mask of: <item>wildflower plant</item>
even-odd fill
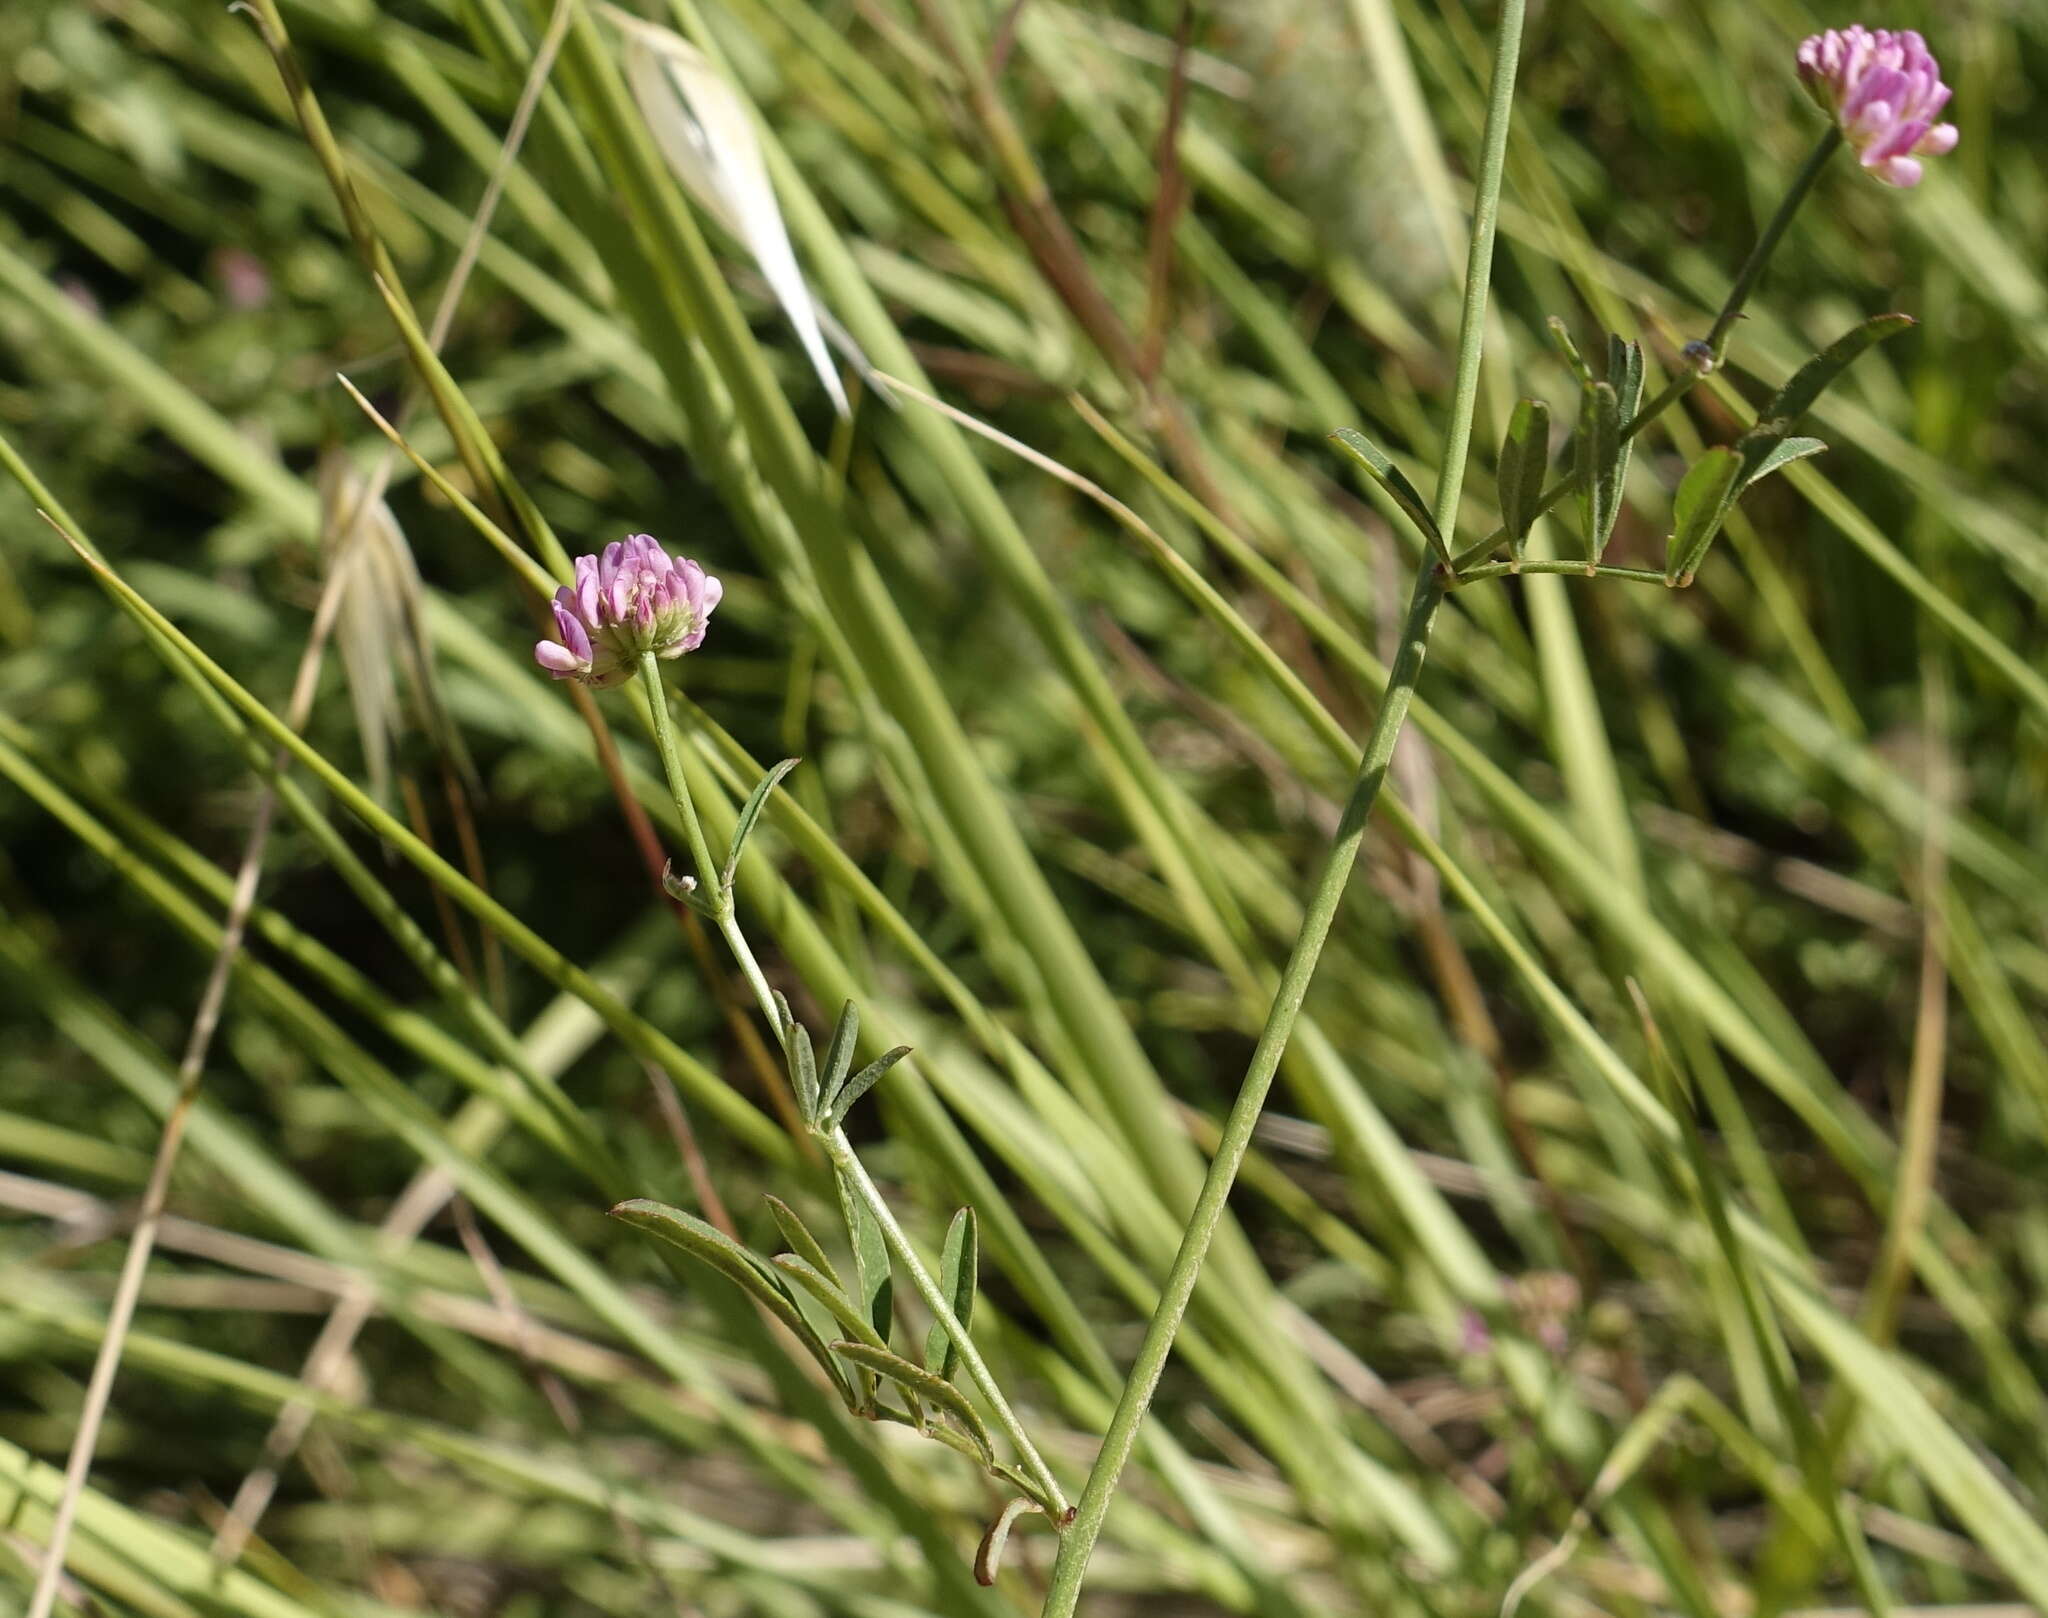
[[[26,472],[9,462],[152,642],[208,703],[306,830],[455,1011],[486,1057],[479,1060],[424,1019],[389,1015],[379,1026],[446,1065],[601,1190],[613,1217],[746,1297],[776,1328],[757,1341],[793,1348],[798,1386],[861,1421],[900,1425],[970,1458],[995,1494],[976,1502],[986,1526],[971,1576],[994,1582],[1012,1529],[1037,1518],[1058,1538],[1043,1618],[1072,1618],[1090,1559],[1220,1233],[1229,1199],[1303,1008],[1409,715],[1443,604],[1455,593],[1527,574],[1688,588],[1750,488],[1826,447],[1801,430],[1819,397],[1862,353],[1911,324],[1900,314],[1875,314],[1794,369],[1729,441],[1701,450],[1675,481],[1662,567],[1619,566],[1606,560],[1646,429],[1725,365],[1740,319],[1801,205],[1838,147],[1848,146],[1868,175],[1895,188],[1922,180],[1925,160],[1951,150],[1950,94],[1919,35],[1855,28],[1817,35],[1797,48],[1797,75],[1830,122],[1766,223],[1709,328],[1683,347],[1662,386],[1641,337],[1603,331],[1582,346],[1562,319],[1548,325],[1566,397],[1531,391],[1510,410],[1491,478],[1499,522],[1476,528],[1464,501],[1525,1],[1503,0],[1474,172],[1471,227],[1444,452],[1432,479],[1349,426],[1330,435],[1395,521],[1412,531],[1418,565],[1372,726],[1359,747],[1338,730],[1332,749],[1357,765],[1329,846],[1315,869],[1284,966],[1269,985],[1254,968],[1244,974],[1268,1005],[1237,1096],[1184,1207],[1176,1248],[1161,1280],[1106,1242],[1103,1268],[1151,1309],[1121,1382],[1109,1379],[1081,1391],[1111,1413],[1073,1498],[975,1339],[984,1224],[997,1228],[1002,1207],[960,1207],[947,1225],[936,1264],[921,1253],[855,1148],[846,1125],[856,1106],[895,1073],[897,1089],[918,1081],[912,1051],[874,1037],[888,1018],[808,976],[798,1002],[842,1007],[815,1033],[771,984],[743,914],[741,876],[765,815],[787,810],[821,863],[834,858],[829,835],[776,798],[798,761],[741,771],[713,728],[685,704],[679,714],[670,683],[685,678],[724,594],[711,571],[641,532],[571,559],[425,340],[317,104],[291,66],[275,0],[253,2],[360,253],[469,472],[466,494],[376,418],[439,494],[502,554],[513,559],[545,617],[531,659],[573,699],[609,760],[608,714],[644,720],[684,844],[661,883],[718,938],[746,984],[752,1035],[765,1031],[794,1102],[787,1134],[625,1005],[596,976],[559,955],[414,831],[365,794],[113,573]],[[673,45],[645,22],[613,14],[626,37],[625,78],[617,89],[597,30],[565,21],[535,63],[535,98],[559,47],[566,105],[599,106],[601,134],[571,167],[602,161],[620,197],[598,196],[607,221],[614,201],[662,222],[659,274],[619,273],[624,298],[643,298],[693,447],[728,479],[727,490],[775,489],[780,504],[751,508],[753,535],[795,596],[812,590],[848,623],[821,618],[819,634],[858,633],[846,642],[845,671],[872,682],[855,700],[966,755],[965,739],[933,716],[943,705],[867,561],[843,545],[834,504],[860,484],[812,458],[687,214],[663,189],[661,163],[753,255],[830,395],[843,448],[862,429],[824,356],[825,332],[775,202],[748,108],[709,49]],[[766,1200],[779,1242],[752,1247],[711,1217],[634,1194],[601,1132],[394,903],[280,765],[304,766],[339,802],[543,977],[599,1014],[606,1028],[649,1063],[687,1074],[707,1114],[792,1181]],[[1655,1092],[1623,1071],[1645,1130],[1661,1129],[1681,1196],[1693,1198],[1754,1331],[1756,1378],[1797,1447],[1809,1494],[1787,1515],[1838,1552],[1872,1611],[1886,1610],[1854,1512],[1829,1473],[1844,1423],[1810,1420],[1791,1389],[1781,1340],[1759,1323],[1760,1272],[1782,1256],[1749,1225],[1729,1221],[1714,1200],[1716,1165],[1700,1143],[1685,1084],[1649,1025]],[[1073,953],[1046,927],[1028,940],[1035,989],[1051,1007],[1058,1041],[1094,1063],[1103,1115],[1146,1119],[1117,1087],[1116,1059],[1136,1048],[1114,1000],[1065,969]],[[986,836],[981,868],[998,925],[1029,932],[1032,889],[1007,884],[1029,857],[969,768],[946,773],[947,748],[929,748],[944,828],[965,847]],[[1380,1565],[1412,1592],[1414,1563],[1433,1575],[1463,1546],[1439,1552],[1425,1521],[1397,1556],[1365,1539],[1349,1498],[1371,1470],[1315,1475],[1325,1433],[1309,1432],[1287,1483],[1330,1524],[1337,1557]],[[1168,1444],[1160,1468],[1200,1532],[1222,1547],[1214,1580],[1236,1607],[1279,1615],[1320,1610],[1266,1575],[1262,1547],[1229,1541],[1202,1472]],[[1626,1474],[1680,1413],[1724,1424],[1725,1412],[1701,1384],[1678,1379],[1638,1413],[1552,1557],[1539,1560],[1511,1587],[1512,1603],[1566,1555]],[[1570,1301],[1518,1322],[1510,1308],[1488,1313],[1485,1282],[1468,1287],[1451,1314],[1461,1355],[1472,1362],[1531,1337],[1562,1360]],[[534,1233],[596,1317],[633,1323],[636,1345],[681,1379],[687,1356],[665,1357],[661,1327],[553,1233]],[[863,1465],[838,1418],[819,1422],[836,1457],[930,1561],[949,1549],[931,1515],[896,1488],[888,1467]],[[335,1077],[429,1151],[440,1124],[366,1059],[335,1062]],[[1280,691],[1301,690],[1281,656],[1186,565],[1172,576]],[[1971,1529],[2025,1549],[2040,1541],[1987,1473],[1969,1475]],[[718,759],[737,797],[757,777],[716,846],[699,801],[705,759]],[[808,1152],[822,1159],[841,1230],[822,1237],[796,1209]],[[944,462],[959,503],[1004,550],[1007,514],[976,499],[971,455]],[[515,1188],[468,1170],[462,1189],[486,1210],[530,1234]],[[1019,590],[1048,646],[1069,655],[1070,623],[1052,593]],[[1018,195],[1033,195],[1022,141],[997,123],[993,144]],[[1839,1356],[1877,1390],[1920,1397],[1905,1376],[1883,1381],[1860,1343]],[[45,1618],[64,1565],[62,1515],[31,1618]],[[956,62],[978,116],[999,105],[979,60]],[[917,1344],[899,1319],[898,1282],[907,1282],[929,1321]],[[256,979],[299,1028],[322,1031],[317,1010]],[[933,1576],[938,1598],[968,1607],[967,1575],[953,1565]],[[1117,743],[1115,693],[1104,682],[1088,719]],[[880,365],[900,365],[885,321],[860,334]],[[1164,825],[1178,800],[1132,788],[1141,817]],[[1546,555],[1537,524],[1553,513],[1574,554]],[[1067,271],[1057,230],[1033,241],[1042,263]],[[1775,1457],[1753,1438],[1773,1500],[1784,1487]],[[1336,726],[1304,690],[1298,706],[1326,739]],[[358,1004],[378,1003],[340,972],[327,985]],[[818,285],[845,297],[845,264],[826,264]],[[900,438],[919,443],[927,421],[906,406]],[[1007,1029],[985,1016],[987,1046],[1005,1049]],[[1226,1298],[1208,1323],[1228,1333],[1235,1299]],[[267,933],[282,949],[304,941],[282,925]],[[1241,1381],[1266,1369],[1254,1343]],[[1505,953],[1519,946],[1505,925],[1494,934]],[[128,858],[116,839],[103,840],[112,858]]]

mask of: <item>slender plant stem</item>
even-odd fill
[[[1783,235],[1818,176],[1843,140],[1840,130],[1831,122],[1803,163],[1739,271],[1706,340],[1717,364],[1724,354],[1728,337]]]
[[[1163,1371],[1279,1064],[1308,991],[1403,726],[1426,654],[1428,635],[1445,592],[1445,573],[1426,557],[1417,576],[1386,689],[1331,848],[1318,877],[1250,1063],[1072,1521],[1061,1540],[1041,1618],[1073,1618],[1089,1558]],[[1455,393],[1436,494],[1437,526],[1453,533],[1476,402],[1496,222],[1524,12],[1524,0],[1505,0],[1498,34],[1477,180],[1457,355]]]
[[[639,659],[639,671],[656,745],[674,804],[681,819],[695,869],[696,892],[722,929],[732,910],[732,900],[718,879],[720,869],[713,859],[683,771],[660,671],[660,660],[648,652]],[[764,996],[766,1013],[772,1025],[778,1022],[771,999]]]
[[[729,946],[766,1018],[780,1041],[782,1037],[781,1018],[772,991],[744,933],[738,924],[736,916],[729,907],[727,914],[718,923],[719,930]]]
[[[1728,340],[1768,262],[1822,169],[1843,141],[1839,131],[1831,124],[1810,152],[1741,267],[1704,343],[1707,353],[1678,372],[1650,402],[1641,407],[1621,431],[1620,438],[1625,444],[1680,400],[1723,360]],[[1503,525],[1467,549],[1453,553],[1450,565],[1463,582],[1467,565],[1493,553],[1508,536]],[[1539,496],[1533,512],[1540,516],[1580,486],[1575,472],[1562,479]]]
[[[842,1128],[826,1132],[813,1128],[832,1162],[868,1207],[891,1250],[927,1306],[952,1339],[962,1365],[1042,1494],[1041,1502],[1057,1522],[1068,1506],[1060,1487],[1021,1424],[938,1283],[916,1253],[880,1191],[864,1170]],[[657,658],[642,656],[640,670],[656,744],[674,803],[685,828],[698,873],[698,892],[717,907],[713,918],[779,1041],[786,1039],[780,1009],[736,914],[731,895],[719,880],[684,773]]]
[[[1390,762],[1424,658],[1429,630],[1444,593],[1442,571],[1426,561],[1418,576],[1389,683],[1335,839],[1317,880],[1239,1093],[1223,1127],[1214,1156],[1072,1522],[1063,1536],[1042,1618],[1072,1618],[1090,1552],[1165,1365],[1258,1118],[1309,987],[1357,855],[1372,808]]]
[[[649,654],[641,657],[640,678],[645,690],[651,726],[673,802],[682,821],[696,871],[696,894],[711,909],[711,918],[730,949],[779,1044],[783,1039],[782,1017],[764,973],[738,922],[732,897],[720,878],[720,867],[714,863],[683,769],[673,720],[669,712],[658,659]]]
[[[1525,9],[1524,0],[1505,0],[1496,39],[1488,108],[1483,130],[1468,250],[1451,411],[1437,485],[1434,515],[1438,530],[1454,536],[1477,399],[1499,203]]]

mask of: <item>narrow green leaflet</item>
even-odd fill
[[[1580,500],[1588,559],[1597,563],[1606,546],[1618,515],[1621,495],[1620,477],[1625,465],[1620,436],[1621,415],[1618,394],[1611,384],[1602,380],[1583,387],[1576,445],[1576,466],[1581,486]]]
[[[912,1052],[909,1046],[897,1046],[847,1079],[834,1099],[825,1120],[827,1129],[840,1127],[853,1106],[892,1068]]]
[[[1614,462],[1611,475],[1614,513],[1618,514],[1625,492],[1633,442],[1624,430],[1640,408],[1645,372],[1641,345],[1610,333],[1608,381],[1616,396],[1616,418],[1614,430]]]
[[[1747,470],[1742,487],[1746,489],[1771,473],[1789,464],[1823,453],[1828,447],[1822,440],[1810,437],[1772,438],[1766,452],[1759,458],[1752,455],[1745,455],[1745,462],[1755,461]]]
[[[855,1339],[876,1348],[886,1348],[884,1344],[841,1287],[821,1273],[811,1263],[795,1254],[780,1254],[768,1261],[819,1300],[843,1329]]]
[[[1790,464],[1823,452],[1827,446],[1820,440],[1808,437],[1784,438],[1764,427],[1746,434],[1736,445],[1712,448],[1687,472],[1674,499],[1674,527],[1667,546],[1666,579],[1679,587],[1689,585],[1712,542],[1740,494],[1762,478]]]
[[[1330,440],[1366,471],[1396,503],[1441,558],[1448,559],[1448,547],[1420,493],[1392,461],[1369,440],[1354,429],[1344,428],[1329,434]]]
[[[978,1271],[978,1226],[972,1208],[961,1207],[950,1223],[943,1247],[940,1284],[947,1301],[963,1330],[971,1330]],[[944,1323],[935,1321],[927,1335],[924,1357],[926,1365],[942,1377],[951,1377],[958,1362],[958,1349]]]
[[[1577,419],[1570,445],[1580,519],[1580,529],[1589,557],[1598,549],[1594,537],[1594,492],[1597,457],[1597,440],[1595,383],[1589,380],[1581,387]]]
[[[792,1018],[787,1023],[786,1035],[787,1055],[801,1113],[806,1120],[816,1120],[820,1115],[821,1098],[814,1049],[807,1030]]]
[[[1563,320],[1555,315],[1546,320],[1546,330],[1553,347],[1558,351],[1581,386],[1589,386],[1593,379],[1589,368]]]
[[[801,761],[797,757],[780,760],[755,787],[736,817],[729,850],[721,876],[721,885],[728,893],[733,888],[743,849],[771,792]]]
[[[1521,559],[1535,515],[1549,456],[1550,408],[1542,400],[1523,398],[1513,412],[1503,441],[1497,471],[1499,503],[1512,557]]]
[[[884,1349],[877,1349],[860,1342],[844,1341],[831,1344],[832,1351],[879,1375],[888,1377],[915,1397],[927,1401],[953,1415],[973,1441],[984,1464],[994,1465],[995,1456],[991,1437],[983,1421],[962,1392],[946,1380]]]
[[[824,1342],[796,1304],[779,1274],[765,1261],[705,1221],[685,1211],[646,1199],[631,1199],[612,1207],[610,1216],[678,1248],[736,1282],[786,1325],[829,1375],[837,1392],[851,1405],[852,1395],[844,1376]]]
[[[1759,427],[1782,437],[1816,401],[1821,393],[1861,354],[1876,343],[1917,323],[1904,313],[1890,313],[1871,318],[1856,327],[1801,366],[1759,414]]]
[[[1607,379],[1596,382],[1559,321],[1550,321],[1552,337],[1580,379],[1580,404],[1573,444],[1574,471],[1578,484],[1582,527],[1588,560],[1597,563],[1603,555],[1622,507],[1632,442],[1622,431],[1639,408],[1644,382],[1644,365],[1640,345],[1609,334]]]
[[[835,1287],[843,1288],[843,1282],[827,1254],[808,1227],[789,1205],[773,1195],[768,1195],[766,1199],[776,1223],[793,1251],[813,1267]]]
[[[1625,424],[1632,420],[1640,405],[1645,373],[1642,351],[1639,343],[1609,333],[1609,343],[1607,381],[1616,391],[1621,421]]]
[[[1717,446],[1709,450],[1686,472],[1674,500],[1674,528],[1667,545],[1666,581],[1682,586],[1689,585],[1741,488],[1744,456],[1733,446]]]
[[[842,1210],[854,1257],[856,1297],[876,1333],[886,1343],[892,1326],[893,1281],[891,1261],[881,1229],[845,1174],[834,1171]]]
[[[1689,584],[1734,500],[1749,485],[1783,467],[1821,452],[1826,447],[1819,439],[1788,436],[1792,427],[1845,368],[1872,345],[1916,323],[1908,315],[1893,313],[1866,320],[1801,366],[1764,408],[1756,423],[1731,451],[1737,462],[1732,483],[1724,483],[1729,474],[1714,452],[1693,467],[1682,484],[1674,510],[1674,529],[1667,561],[1667,578],[1680,585]],[[1699,479],[1691,500],[1686,492]]]
[[[714,1268],[756,1296],[772,1310],[782,1315],[794,1305],[780,1281],[767,1273],[761,1261],[745,1247],[694,1214],[648,1199],[631,1199],[613,1206],[608,1215],[684,1250]]]
[[[850,998],[844,1004],[829,1047],[820,1077],[821,1113],[829,1117],[835,1112],[838,1095],[848,1076],[856,1050],[860,1023],[858,1010]]]

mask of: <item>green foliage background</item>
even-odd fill
[[[1747,500],[1690,593],[1533,578],[1452,597],[1394,784],[1160,1406],[1159,1439],[1112,1517],[1088,1611],[1496,1613],[1514,1576],[1569,1530],[1605,1462],[1614,1473],[1563,1565],[1527,1599],[1560,1614],[2042,1601],[2048,1279],[2048,12],[2014,0],[1860,20],[1928,29],[1963,141],[1917,192],[1872,184],[1844,158],[1807,205],[1735,340],[1730,366],[1640,444],[1610,560],[1658,567],[1676,477],[1811,352],[1868,314],[1899,308],[1920,324],[1859,361],[1811,429],[1834,447]],[[1156,555],[1066,483],[906,402],[839,425],[745,256],[714,234],[716,282],[692,258],[681,193],[635,187],[603,66],[610,36],[578,25],[444,352],[517,483],[571,552],[644,529],[726,581],[710,641],[680,667],[716,838],[766,761],[802,754],[749,857],[749,931],[818,1031],[856,994],[880,1043],[919,1047],[861,1109],[856,1135],[916,1235],[933,1251],[958,1203],[985,1221],[979,1335],[1056,1469],[1082,1473],[1326,840],[1414,557],[1322,440],[1357,425],[1417,475],[1435,463],[1491,15],[1413,0],[1255,0],[1196,20],[1171,252],[1154,254],[1175,13],[739,0],[666,19],[716,47],[763,114],[801,255],[826,303],[900,374],[913,359],[957,407],[1103,485],[1276,650],[1308,701],[1293,701],[1175,586]],[[492,950],[325,788],[312,797],[371,875],[476,978],[470,998],[440,996],[336,871],[314,828],[283,817],[82,1517],[74,1570],[102,1611],[158,1613],[1034,1612],[1048,1536],[1022,1528],[1002,1581],[984,1595],[965,1578],[1000,1502],[970,1463],[911,1436],[827,1417],[776,1344],[709,1273],[671,1274],[543,1127],[486,1131],[466,1090],[509,1082],[473,1031],[477,998],[500,1010],[591,1124],[609,1185],[697,1205],[646,1066],[572,994]],[[332,378],[339,371],[391,413],[412,383],[390,316],[245,18],[198,0],[21,0],[0,14],[0,431],[132,584],[264,702],[282,711],[325,574],[313,467],[324,446],[374,465],[382,444]],[[0,491],[0,1611],[23,1594],[259,783],[232,739],[9,483]],[[1570,419],[1543,319],[1643,336],[1658,383],[1731,275],[1818,130],[1790,72],[1803,33],[1853,19],[1841,8],[1606,0],[1529,19],[1466,538],[1496,522],[1491,458],[1520,393]],[[435,842],[454,857],[462,818],[448,806],[449,733],[475,762],[466,801],[494,897],[692,1064],[675,1071],[707,1178],[764,1251],[768,1191],[830,1221],[830,1185],[783,1131],[760,1066],[625,829],[588,730],[527,654],[533,599],[443,497],[400,460],[390,503],[425,581],[424,611],[449,729],[402,701],[393,748]],[[492,0],[296,0],[281,7],[299,58],[401,283],[431,309],[470,222],[547,12]],[[204,1552],[338,1295],[374,1304],[345,1373],[289,1466],[260,1541],[217,1579]],[[1131,347],[1047,270],[1045,218],[1008,206],[987,106],[948,57],[940,18],[971,55]],[[306,735],[367,781],[359,707],[394,650],[390,603],[328,660]],[[423,1162],[453,1174],[476,1222],[440,1214],[416,1244],[376,1231]],[[666,827],[650,752],[628,696],[600,698],[646,810]],[[419,450],[484,495],[431,407],[411,418]],[[910,351],[885,354],[854,307],[861,286]],[[1637,983],[1675,1061],[1660,1066],[1630,1000]],[[1075,407],[1078,394],[1137,446],[1135,466]]]

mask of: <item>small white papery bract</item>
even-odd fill
[[[818,309],[798,265],[746,103],[703,53],[674,32],[607,5],[604,13],[623,33],[626,79],[645,122],[673,172],[694,200],[749,251],[784,311],[841,417],[849,413],[848,401],[826,347]]]

